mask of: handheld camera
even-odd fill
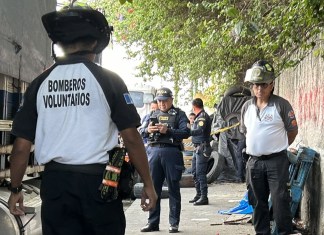
[[[150,124],[151,122],[153,126],[157,124],[158,122],[159,124],[158,118],[156,117],[150,117]]]

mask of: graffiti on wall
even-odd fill
[[[298,118],[299,125],[305,124],[309,122],[312,122],[312,124],[318,127],[324,127],[324,119],[323,115],[324,109],[324,93],[320,91],[322,86],[318,86],[316,87],[311,89],[307,91],[305,91],[305,87],[303,87],[299,88],[298,93],[298,99],[294,108]]]

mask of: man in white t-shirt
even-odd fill
[[[266,61],[261,60],[254,63],[251,69],[247,70],[246,74],[245,81],[250,83],[251,88],[255,96],[242,106],[240,131],[246,135],[246,152],[250,157],[247,163],[247,183],[250,194],[249,199],[254,208],[253,217],[253,223],[257,235],[270,235],[270,215],[268,203],[269,193],[271,194],[273,213],[273,217],[278,229],[278,234],[282,235],[292,234],[292,216],[290,210],[290,204],[291,198],[289,193],[287,184],[289,181],[289,163],[286,150],[293,141],[298,133],[298,128],[294,112],[289,102],[283,98],[273,94],[275,76],[273,67]]]
[[[74,234],[87,235],[91,234],[102,235],[124,235],[126,223],[121,198],[107,201],[101,194],[99,187],[103,181],[103,175],[107,163],[112,157],[108,152],[118,144],[118,133],[122,137],[131,161],[140,175],[144,184],[144,189],[141,204],[143,211],[149,211],[155,207],[157,198],[149,171],[148,162],[142,140],[137,130],[140,125],[140,119],[124,82],[118,75],[101,67],[94,63],[95,55],[99,53],[108,45],[112,28],[107,22],[103,14],[88,7],[69,6],[58,12],[54,11],[44,15],[42,19],[45,28],[53,43],[58,43],[66,54],[63,58],[56,58],[55,63],[35,79],[28,88],[24,97],[24,103],[16,115],[13,123],[12,134],[16,136],[10,161],[11,181],[11,193],[8,203],[10,212],[17,216],[24,214],[22,187],[22,181],[29,158],[31,146],[35,142],[35,156],[38,163],[45,165],[40,193],[42,201],[41,215],[42,219],[42,235],[67,235]]]

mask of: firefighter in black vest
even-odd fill
[[[185,113],[181,110],[173,106],[173,99],[171,90],[167,88],[162,88],[157,91],[156,99],[158,103],[159,110],[155,111],[151,116],[148,125],[144,126],[143,137],[149,137],[148,141],[149,145],[147,151],[150,169],[153,181],[158,197],[156,208],[150,211],[149,215],[148,222],[141,230],[141,232],[159,231],[160,215],[160,205],[162,187],[165,179],[168,185],[170,213],[169,214],[169,221],[170,225],[169,230],[170,233],[177,233],[180,220],[181,202],[180,187],[179,182],[181,179],[184,168],[184,164],[182,152],[183,149],[182,140],[189,137],[190,133],[189,125],[189,121]]]
[[[207,176],[206,178],[208,160],[210,156],[211,152],[211,147],[209,142],[210,138],[211,126],[211,120],[208,114],[205,112],[203,102],[200,98],[197,98],[192,101],[192,107],[193,111],[196,115],[194,122],[191,128],[192,142],[195,148],[193,155],[192,164],[192,172],[195,184],[196,192],[195,197],[188,202],[197,205],[208,205],[208,200],[207,193],[208,195]]]

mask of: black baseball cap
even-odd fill
[[[156,95],[155,100],[167,100],[168,98],[172,98],[173,96],[172,91],[168,88],[162,87],[164,88],[160,88],[157,92]]]

